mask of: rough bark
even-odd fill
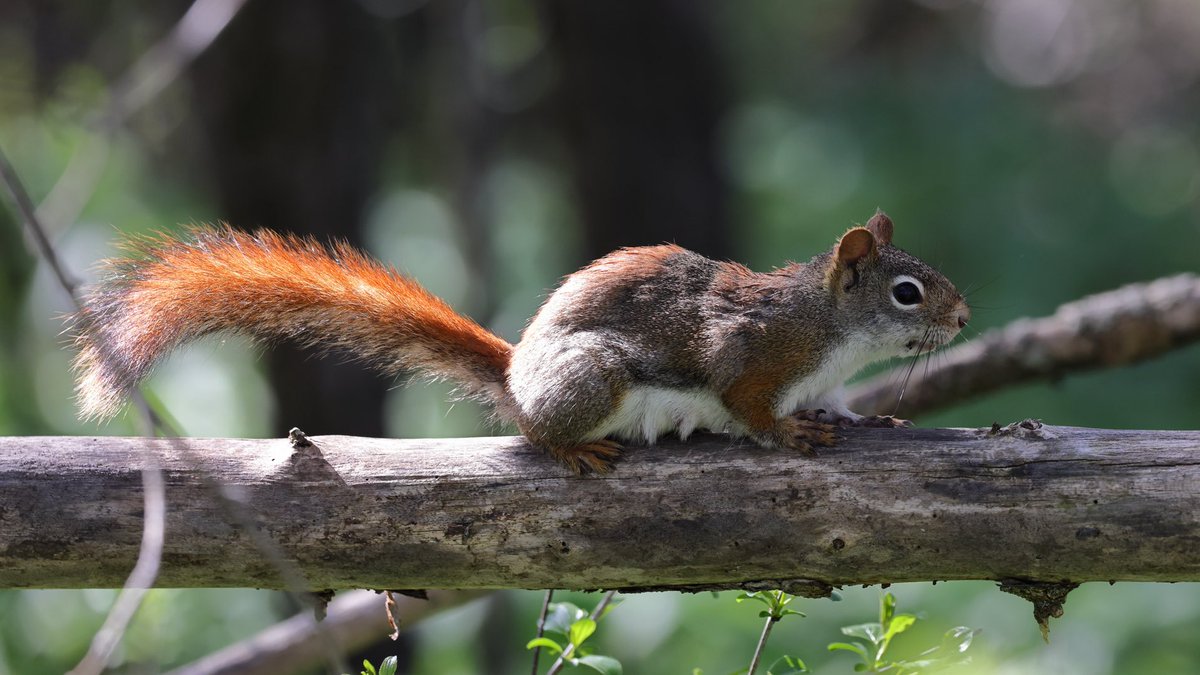
[[[898,410],[895,402],[908,365],[874,378],[852,389],[849,398],[850,409],[867,414],[894,414],[907,418],[1024,382],[1058,379],[1070,373],[1130,364],[1155,357],[1200,339],[1200,275],[1182,274],[1149,282],[1132,284],[1065,304],[1049,317],[1019,320],[937,355],[928,366],[917,367]]]
[[[630,451],[613,475],[573,477],[519,438],[392,440],[332,436],[313,439],[317,446],[294,452],[287,440],[187,440],[53,437],[0,439],[0,587],[99,587],[120,585],[136,557],[143,515],[139,473],[147,444],[158,456],[168,483],[167,537],[159,586],[282,587],[278,574],[227,516],[192,463],[199,457],[207,473],[241,495],[263,529],[293,558],[313,588],[540,588],[695,589],[764,586],[819,593],[829,585],[951,579],[1200,581],[1200,432],[1103,430],[1030,425],[999,429],[846,430],[844,440],[815,459],[740,445],[718,435]]]

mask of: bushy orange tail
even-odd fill
[[[109,417],[119,409],[123,396],[150,372],[157,360],[182,343],[213,332],[236,331],[260,340],[292,339],[304,345],[344,351],[391,374],[411,369],[457,382],[467,393],[500,404],[504,399],[504,379],[513,346],[452,309],[416,283],[346,245],[324,246],[314,240],[264,231],[248,234],[225,227],[196,229],[187,240],[164,238],[134,241],[130,258],[106,261],[105,277],[89,296],[86,307],[78,317],[77,391],[84,416]]]

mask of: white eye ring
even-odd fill
[[[922,282],[915,278],[908,275],[899,275],[894,277],[889,295],[893,305],[900,310],[909,311],[913,310],[922,305],[925,297],[925,290]],[[916,287],[920,294],[920,300],[915,303],[906,305],[901,303],[895,296],[894,289],[901,284],[906,282],[910,283]]]

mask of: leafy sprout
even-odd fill
[[[895,597],[887,592],[880,600],[880,621],[846,626],[841,629],[844,635],[861,639],[851,642],[833,642],[828,645],[828,651],[846,651],[857,655],[861,661],[854,666],[855,672],[876,673],[889,673],[897,675],[914,675],[968,662],[970,658],[966,653],[974,637],[979,631],[960,626],[946,632],[940,644],[923,651],[914,660],[894,660],[889,657],[888,652],[892,639],[909,628],[918,620],[914,614],[896,613]]]

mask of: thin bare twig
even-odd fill
[[[102,670],[144,596],[144,590],[153,587],[159,567],[164,536],[162,530],[165,506],[165,488],[156,458],[150,453],[145,453],[147,463],[143,471],[143,489],[146,501],[142,546],[138,559],[101,630],[94,638],[88,653],[72,673],[76,675],[89,675]],[[313,604],[302,574],[288,561],[281,551],[258,527],[241,502],[222,484],[203,474],[208,487],[216,494],[229,519],[243,529],[281,575],[286,586],[302,606],[309,607]],[[17,211],[63,289],[77,307],[81,307],[76,286],[66,271],[32,207],[32,201],[11,164],[0,149],[0,178],[15,202]],[[140,392],[134,392],[134,400],[144,422],[143,436],[153,436],[155,427],[164,430],[170,438],[177,439],[178,434],[154,413]],[[318,631],[318,637],[330,646],[329,654],[331,667],[341,668],[341,658],[326,634]],[[112,358],[106,344],[99,346],[102,357],[115,364],[121,363]],[[172,443],[183,455],[192,457],[186,444]],[[150,512],[150,505],[161,509],[158,513]],[[192,458],[194,465],[200,466],[199,460]]]
[[[114,651],[147,592],[154,582],[158,574],[164,537],[165,509],[165,489],[161,470],[157,466],[143,470],[144,517],[142,542],[137,561],[118,597],[100,629],[94,636],[88,651],[83,658],[67,675],[97,675],[105,669]]]
[[[780,619],[774,612],[769,610],[768,615],[748,668],[747,675],[754,675],[761,660],[761,656],[773,627]],[[782,597],[783,591],[773,591],[776,595],[777,602]]]
[[[205,50],[240,10],[246,0],[197,0],[167,36],[145,53],[114,87],[109,105],[90,125],[108,135],[164,88],[199,54]],[[146,593],[154,584],[161,560],[165,498],[164,478],[151,456],[143,473],[143,487],[146,504],[142,545],[138,560],[100,631],[96,634],[86,656],[72,672],[81,675],[102,671]],[[77,152],[43,204],[40,212],[55,214],[63,225],[73,221],[94,190],[107,154],[107,138]],[[83,309],[77,282],[66,270],[54,248],[30,196],[7,157],[0,150],[0,176],[41,255],[78,312]],[[228,517],[242,527],[279,572],[303,606],[309,606],[304,579],[273,542],[263,535],[237,499],[222,485],[210,480],[209,485],[220,498]],[[180,435],[156,414],[139,391],[132,396],[144,424],[143,435],[152,436],[156,428],[173,437]],[[328,646],[329,665],[341,670],[341,657],[323,631],[317,630],[318,638]],[[98,345],[103,358],[116,364],[105,345]],[[66,200],[75,203],[69,210],[61,206]]]
[[[148,49],[111,88],[108,104],[85,124],[95,132],[72,156],[61,175],[37,209],[38,218],[56,231],[60,231],[76,221],[93,193],[107,164],[112,135],[136,112],[145,106],[173,81],[193,60],[207,49],[232,21],[247,0],[196,0],[169,33]]]
[[[574,651],[576,644],[570,643],[563,651],[547,672],[546,675],[557,675],[565,665],[566,661]],[[589,616],[590,620],[597,621],[613,598],[616,592],[615,590],[611,590],[605,593],[605,594]]]
[[[95,675],[103,670],[141,602],[147,589],[152,587],[157,576],[163,547],[165,514],[165,488],[162,473],[153,457],[147,456],[147,465],[142,471],[144,503],[142,540],[137,561],[100,630],[95,635],[87,653],[77,666],[71,671],[71,675]],[[60,286],[78,309],[82,307],[75,282],[67,273],[36,215],[32,202],[19,177],[4,153],[0,149],[0,179],[5,185],[27,230],[37,244],[43,258],[51,268]],[[138,399],[144,435],[152,435],[156,425],[161,423],[142,399]],[[101,345],[101,357],[113,361]]]
[[[83,302],[79,295],[77,281],[66,269],[47,234],[46,229],[37,214],[32,201],[19,176],[4,152],[0,148],[0,180],[5,186],[27,231],[37,246],[39,255],[50,267],[59,286],[66,293],[77,313],[83,309]],[[167,435],[178,435],[178,432],[156,414],[140,392],[134,392],[133,399],[144,425],[140,432],[147,436],[153,435],[156,429]],[[106,361],[115,362],[105,345],[97,345]]]
[[[765,623],[748,669],[748,675],[754,675],[757,670],[761,657],[762,652],[764,649],[770,633],[774,625],[779,620],[772,616],[768,616]]]
[[[545,629],[545,624],[553,594],[553,589],[546,589],[542,606],[537,623],[537,629],[535,639],[543,637]],[[541,650],[541,646],[536,646],[533,652],[531,675],[537,675]]]
[[[67,294],[76,310],[82,309],[82,304],[77,291],[78,282],[67,274],[50,241],[40,224],[32,201],[17,173],[4,152],[0,148],[0,176],[15,206],[15,210],[38,248],[38,252],[50,267],[59,285]]]

